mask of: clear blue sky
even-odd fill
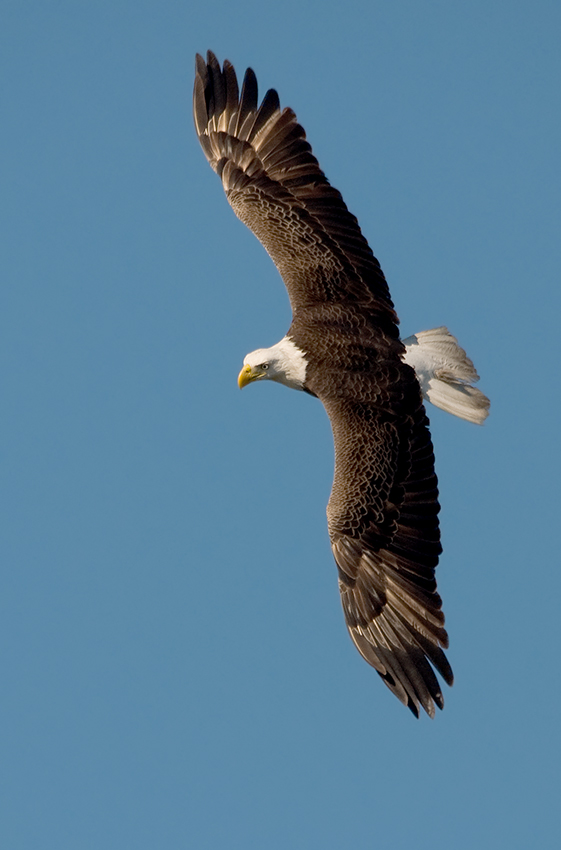
[[[559,554],[559,346],[560,6],[552,0],[305,2],[118,0],[91,2],[4,0],[0,14],[1,112],[1,380],[2,508],[1,844],[10,850],[151,850],[405,848],[558,848],[559,836],[560,575]],[[274,266],[252,235],[236,220],[198,145],[190,117],[194,54],[208,49],[256,72],[263,92],[271,85],[295,109],[329,178],[342,192],[385,270],[405,334],[447,323],[476,363],[493,410],[483,429],[430,411],[441,489],[444,554],[438,573],[457,681],[435,721],[413,719],[358,656],[345,632],[324,518],[334,459],[328,420],[317,401],[272,384],[237,390],[236,377],[246,352],[278,341],[291,321],[287,298]]]

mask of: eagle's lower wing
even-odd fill
[[[286,107],[281,113],[277,92],[269,90],[258,108],[256,77],[248,68],[240,96],[234,67],[226,60],[222,71],[214,55],[209,51],[206,62],[198,55],[194,91],[194,117],[199,140],[212,167],[220,176],[229,201],[238,217],[252,230],[267,250],[280,272],[287,287],[293,310],[326,301],[358,303],[382,325],[394,326],[397,320],[384,276],[354,217],[348,210],[339,192],[330,185],[315,158],[293,111]]]
[[[430,716],[434,716],[434,705],[443,708],[442,692],[431,665],[452,685],[452,671],[442,648],[448,645],[440,597],[436,591],[435,570],[441,550],[438,519],[439,506],[433,451],[426,417],[421,405],[414,415],[398,422],[368,405],[332,402],[325,405],[333,427],[336,462],[333,488],[328,507],[328,523],[333,553],[339,569],[339,584],[348,631],[361,655],[374,667],[394,694],[418,716],[420,705]]]

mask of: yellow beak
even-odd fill
[[[245,365],[240,372],[238,376],[238,385],[240,389],[242,389],[256,378],[250,365]]]

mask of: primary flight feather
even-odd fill
[[[327,511],[330,540],[338,570],[341,597],[348,630],[361,655],[373,666],[393,693],[418,716],[421,706],[431,717],[444,702],[435,669],[449,685],[454,678],[443,649],[449,646],[440,599],[436,589],[435,570],[441,550],[438,517],[439,507],[433,450],[422,396],[448,411],[478,424],[488,415],[489,400],[471,384],[479,378],[470,360],[445,327],[423,332],[401,342],[398,321],[382,270],[339,192],[327,181],[291,108],[281,110],[277,93],[270,89],[259,106],[256,75],[248,68],[240,93],[234,67],[226,60],[222,68],[209,50],[206,61],[197,55],[194,94],[194,116],[198,137],[207,159],[220,177],[233,212],[256,234],[276,265],[288,290],[293,316],[287,335],[272,348],[256,350],[246,357],[238,379],[240,387],[261,379],[273,380],[314,395],[323,403],[331,422],[335,448],[335,474]]]

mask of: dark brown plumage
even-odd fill
[[[439,505],[433,451],[419,385],[414,370],[402,361],[404,348],[399,339],[396,316],[383,272],[339,192],[328,183],[292,110],[280,110],[277,93],[271,89],[258,107],[257,84],[253,71],[247,70],[240,96],[234,68],[226,61],[222,69],[210,51],[206,62],[198,55],[194,93],[194,116],[199,139],[210,164],[220,176],[229,201],[238,217],[255,233],[273,259],[287,287],[294,317],[287,335],[307,360],[304,389],[321,399],[331,421],[335,447],[335,478],[327,510],[330,539],[337,566],[343,607],[349,632],[360,653],[379,673],[392,692],[418,716],[420,706],[432,717],[435,705],[443,708],[443,697],[433,667],[452,685],[452,672],[442,648],[449,645],[434,574],[441,551],[438,520]]]

